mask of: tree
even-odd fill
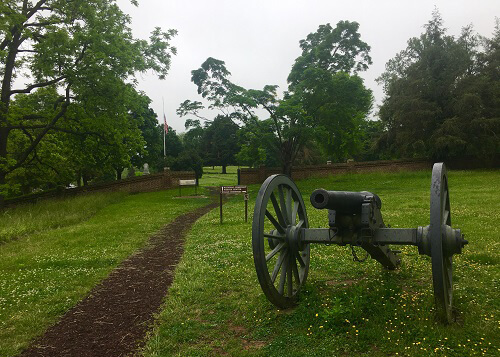
[[[182,140],[184,148],[195,151],[200,157],[202,154],[202,140],[204,133],[204,129],[201,125],[200,120],[187,119],[185,122],[185,127],[188,131],[184,133]]]
[[[230,74],[223,61],[212,58],[208,58],[199,69],[192,71],[192,81],[197,85],[199,94],[210,102],[209,108],[217,110],[257,132],[266,130],[255,114],[257,107],[266,110],[272,127],[272,135],[263,136],[261,140],[273,140],[266,147],[273,147],[282,167],[283,173],[291,175],[292,167],[307,142],[320,131],[315,128],[320,127],[328,129],[322,133],[334,137],[337,150],[343,149],[343,153],[336,153],[337,157],[345,156],[352,149],[359,123],[366,115],[371,107],[372,99],[371,92],[365,89],[360,78],[354,75],[359,71],[366,69],[371,62],[369,55],[369,46],[361,40],[358,31],[359,26],[356,22],[340,21],[334,29],[329,24],[320,26],[317,32],[310,34],[305,40],[301,41],[302,55],[297,58],[288,78],[289,88],[281,98],[278,94],[276,85],[266,85],[262,90],[246,89],[231,82],[229,78]],[[196,114],[201,108],[201,102],[183,102],[184,113]],[[243,159],[258,156],[264,152],[257,150],[240,152],[239,158]],[[325,147],[334,152],[333,140],[326,140]],[[339,125],[346,126],[344,131],[337,130]],[[353,90],[350,98],[344,90]]]
[[[274,131],[274,124],[272,119],[261,120],[257,123],[253,122],[249,122],[238,131],[238,138],[240,149],[236,156],[236,159],[239,165],[255,167],[265,166],[268,167],[277,167],[281,164],[277,155],[278,149],[275,147],[276,143]]]
[[[166,155],[169,156],[174,157],[178,157],[184,150],[183,144],[182,143],[175,130],[171,128],[169,128],[165,140],[165,147]],[[161,125],[162,131],[163,129],[163,125]]]
[[[237,133],[239,129],[238,125],[233,122],[230,117],[219,115],[205,128],[202,140],[202,144],[205,160],[205,164],[212,165],[222,166],[222,174],[226,174],[226,168],[228,165],[235,164],[235,155],[238,153],[239,149],[237,138]]]
[[[132,111],[131,115],[138,123],[138,127],[145,142],[144,151],[135,153],[131,160],[132,166],[141,167],[146,163],[148,163],[151,171],[156,172],[163,171],[164,164],[163,161],[163,129],[158,122],[156,113],[149,106],[151,101],[146,95],[141,95],[140,100],[137,104],[137,108]]]
[[[113,0],[76,0],[72,1],[50,0],[41,0],[34,2],[27,0],[6,0],[1,3],[2,23],[0,30],[0,198],[4,195],[7,175],[32,161],[41,142],[52,132],[70,132],[62,125],[76,119],[69,116],[71,106],[77,103],[100,110],[106,108],[112,111],[125,110],[120,92],[125,82],[137,71],[154,70],[162,79],[168,72],[171,56],[176,51],[168,42],[175,33],[174,29],[164,32],[157,27],[152,33],[149,41],[133,39],[129,26],[130,18],[122,13]],[[56,100],[43,112],[32,113],[12,110],[11,104],[17,94],[30,94],[33,90],[53,86],[58,94]],[[14,154],[10,150],[9,141],[15,136],[25,136],[30,144]],[[28,72],[30,83],[23,88],[13,89],[17,75]]]
[[[195,151],[191,150],[186,150],[181,152],[178,157],[167,157],[168,164],[172,170],[177,171],[194,171],[197,178],[201,178],[203,173],[203,162],[201,158]]]
[[[357,73],[361,71],[367,70],[369,65],[372,64],[371,57],[369,56],[370,46],[360,39],[359,26],[358,22],[339,21],[334,29],[329,23],[325,25],[320,25],[317,31],[308,35],[305,39],[300,41],[300,46],[302,50],[302,54],[296,59],[288,78],[291,89],[307,77],[308,69],[320,70],[332,74],[343,72],[344,73]]]
[[[498,60],[495,65],[495,48],[499,47],[498,27],[492,39],[483,39],[474,33],[471,25],[463,28],[461,36],[457,38],[447,35],[440,13],[436,9],[419,38],[409,39],[407,48],[387,63],[385,72],[377,80],[383,84],[386,96],[380,109],[379,115],[385,127],[385,133],[380,137],[381,147],[385,147],[389,155],[398,157],[428,157],[434,159],[442,159],[453,156],[471,155],[486,157],[497,154],[500,148],[498,137],[500,126],[498,98],[499,93]]]
[[[294,95],[299,98],[304,109],[309,115],[314,126],[314,137],[328,158],[338,162],[357,155],[362,149],[361,129],[365,122],[366,116],[371,110],[373,99],[372,92],[364,86],[363,81],[359,76],[341,72],[332,74],[324,70],[315,68],[307,70],[302,81],[295,88]]]
[[[369,54],[370,46],[360,39],[359,24],[355,22],[341,21],[333,29],[330,24],[320,25],[317,31],[308,35],[306,39],[299,42],[303,53],[296,59],[288,78],[290,92],[297,97],[311,120],[314,127],[314,137],[327,156],[336,161],[341,161],[358,153],[361,149],[360,128],[371,109],[373,100],[371,91],[366,88],[357,73],[366,70],[372,62]]]

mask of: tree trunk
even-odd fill
[[[286,175],[291,178],[292,176],[292,165],[290,161],[287,161],[283,164],[282,169],[282,173]]]
[[[5,186],[6,182],[6,176],[8,172],[8,169],[6,161],[7,157],[7,142],[8,130],[5,128],[0,128],[0,206],[2,206],[5,198],[2,192]],[[5,160],[4,164],[1,162]]]
[[[5,187],[4,186],[6,182],[6,175],[4,171],[2,170],[0,170],[0,207],[4,206],[5,196],[6,195],[2,194],[1,187]]]
[[[291,178],[293,157],[291,145],[291,141],[287,141],[283,143],[282,142],[281,151],[282,173],[286,175]]]
[[[81,187],[82,185],[82,177],[81,172],[78,172],[76,177],[77,187]]]
[[[11,43],[8,47],[8,51],[4,65],[3,76],[0,93],[0,187],[3,187],[6,183],[6,176],[8,172],[7,159],[7,142],[10,129],[7,126],[7,116],[10,104],[11,91],[11,87],[16,58],[18,52],[18,48],[22,43],[21,36],[18,25],[12,31],[12,36]],[[0,205],[2,205],[4,201],[4,195],[0,190]]]
[[[226,168],[227,166],[226,165],[222,165],[222,174],[226,174],[227,172]]]
[[[116,172],[116,178],[117,180],[121,180],[122,178],[122,176],[123,168],[115,168]]]

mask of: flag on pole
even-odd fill
[[[166,117],[165,114],[163,114],[164,118],[164,128],[166,135],[168,132],[168,126],[166,121]]]

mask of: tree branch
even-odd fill
[[[14,90],[10,90],[10,95],[14,94],[23,93],[30,93],[33,89],[37,88],[44,87],[57,83],[66,78],[66,75],[63,75],[52,80],[44,82],[31,85],[24,89]]]
[[[9,172],[10,172],[22,166],[31,153],[35,150],[37,146],[43,138],[55,125],[60,118],[65,114],[70,103],[70,98],[69,100],[70,92],[70,88],[71,84],[69,84],[66,89],[66,101],[64,102],[60,111],[48,124],[44,126],[43,130],[39,133],[28,149],[22,154],[20,158],[15,165],[9,168]]]
[[[37,160],[40,165],[45,166],[51,169],[58,175],[60,174],[58,170],[51,165],[46,163],[43,163],[42,161],[37,154],[36,149],[34,153],[34,158]]]
[[[105,143],[109,144],[109,141],[101,133],[92,131],[77,131],[65,128],[64,128],[54,126],[49,129],[52,131],[62,132],[79,136],[84,136],[91,135],[96,136],[102,139]],[[39,125],[32,125],[26,126],[22,125],[12,126],[8,129],[15,130],[22,130],[27,136],[31,137],[31,141],[33,142],[32,135],[26,130],[33,130],[46,128],[48,125],[41,124]]]
[[[262,103],[261,104],[264,108],[270,115],[275,125],[280,143],[283,143],[283,139],[281,133],[281,131],[279,127],[278,120],[274,112],[266,105]]]
[[[45,26],[59,24],[63,22],[59,21],[45,21],[47,22],[31,23],[26,23],[23,25],[25,28],[28,27],[43,27]]]
[[[26,13],[26,18],[27,20],[32,17],[35,13],[42,9],[43,5],[48,1],[46,0],[39,0],[30,10],[29,8],[29,12]]]
[[[6,38],[0,43],[0,50],[5,50],[6,47],[10,44],[10,40]]]

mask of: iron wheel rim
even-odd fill
[[[291,179],[284,175],[274,175],[267,178],[261,187],[257,196],[252,223],[252,243],[254,262],[259,283],[268,300],[280,308],[287,308],[295,305],[298,294],[307,279],[310,257],[310,248],[309,244],[302,246],[291,243],[287,237],[294,232],[297,236],[302,228],[308,228],[308,221],[304,202],[298,189]]]
[[[447,225],[451,227],[451,215],[449,195],[447,173],[444,163],[436,163],[433,167],[431,188],[430,211],[430,226],[429,231],[431,243],[431,253],[433,284],[435,298],[438,316],[447,323],[452,322],[452,301],[453,281],[452,276],[453,268],[452,255],[448,256],[445,255],[444,238],[446,232],[445,228]]]

